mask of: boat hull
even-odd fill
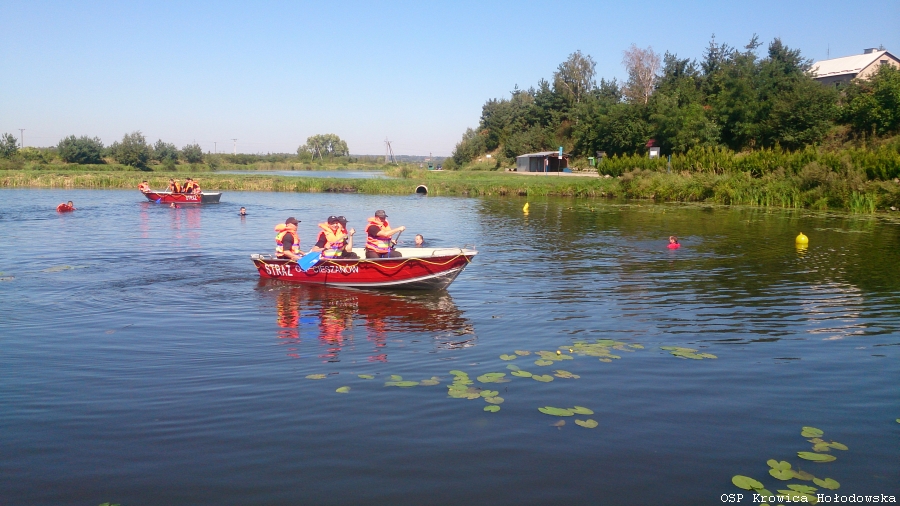
[[[147,199],[153,202],[165,204],[173,203],[184,204],[196,204],[219,203],[221,192],[213,193],[188,194],[157,191],[142,192]]]
[[[305,271],[301,270],[295,261],[269,258],[259,255],[250,255],[262,278],[276,279],[289,282],[359,288],[370,288],[432,290],[443,289],[450,285],[475,256],[477,251],[457,248],[429,249],[406,248],[398,250],[405,255],[401,258],[355,259],[323,259]]]

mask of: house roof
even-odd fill
[[[825,77],[852,74],[857,74],[880,58],[887,54],[896,59],[886,51],[882,50],[866,54],[855,55],[816,62],[811,66],[811,71],[815,76],[820,78]]]
[[[516,157],[533,157],[554,156],[558,156],[560,152],[556,151],[547,151],[543,152],[532,153],[519,155]],[[563,156],[569,156],[569,153],[563,153]]]

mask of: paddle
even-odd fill
[[[393,243],[390,249],[390,251],[393,251],[395,245],[396,246],[399,242],[399,238],[403,231],[400,231],[397,235],[396,239],[393,239],[392,242]]]
[[[301,271],[305,272],[319,261],[321,257],[321,252],[316,251],[314,252],[310,252],[305,255],[296,261],[298,266],[301,270]]]

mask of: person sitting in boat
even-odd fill
[[[352,252],[352,237],[355,233],[355,229],[352,229],[348,232],[346,228],[347,219],[342,216],[330,216],[325,223],[318,224],[321,230],[318,236],[316,244],[311,248],[310,252],[319,251],[324,258],[334,258],[357,259],[360,257],[356,253]]]
[[[169,184],[167,190],[169,192],[174,194],[175,193],[181,193],[182,189],[180,184],[178,180],[173,178],[170,178]]]
[[[57,212],[70,212],[76,210],[74,206],[73,201],[69,201],[66,203],[61,203],[56,207]]]
[[[277,233],[275,240],[276,244],[276,258],[284,259],[299,260],[303,254],[300,248],[300,244],[299,237],[297,233],[297,225],[299,222],[293,217],[289,217],[283,224],[279,224],[274,228]]]
[[[376,210],[374,217],[369,217],[366,229],[367,234],[366,251],[366,258],[393,258],[402,256],[399,252],[392,250],[396,242],[392,236],[405,230],[405,226],[401,226],[394,229],[390,228],[385,210]]]
[[[138,185],[138,189],[143,193],[147,193],[151,191],[150,187],[149,186],[148,181],[144,180],[143,182]]]
[[[188,177],[181,191],[186,194],[200,194],[200,188],[198,184],[192,178]]]

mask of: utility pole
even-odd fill
[[[237,139],[232,139],[234,142],[234,153],[232,154],[236,155],[236,143]]]
[[[21,147],[24,148],[24,128],[20,128],[20,137]]]
[[[217,143],[218,142],[214,141],[214,154],[218,153],[217,152]]]

